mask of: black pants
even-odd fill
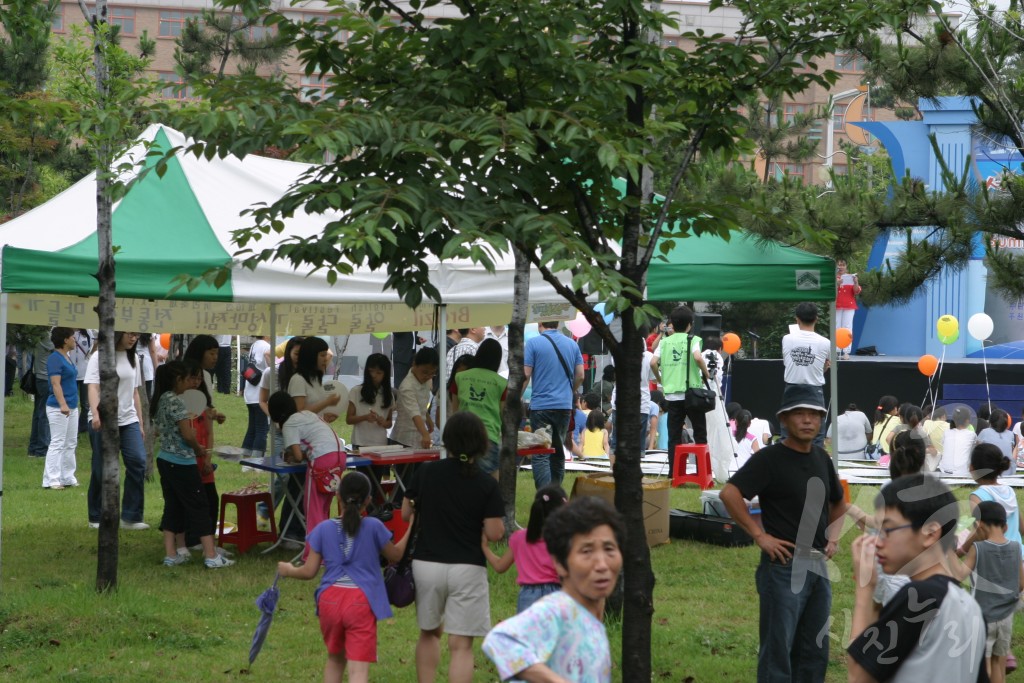
[[[215,371],[217,391],[222,394],[231,394],[231,376],[232,374],[231,361],[232,350],[230,346],[220,346]]]
[[[686,411],[684,400],[668,400],[667,404],[668,422],[668,451],[669,473],[670,478],[674,476],[674,456],[676,446],[685,442],[682,437],[685,426],[685,419],[689,417],[693,431],[693,443],[702,444],[707,444],[707,436],[706,413],[702,411]]]

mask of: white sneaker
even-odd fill
[[[150,529],[150,526],[144,522],[128,522],[122,519],[120,523],[120,528],[124,530],[146,530]]]
[[[222,568],[234,565],[234,561],[222,555],[218,555],[214,558],[205,558],[204,562],[206,569],[215,569]]]
[[[88,524],[91,529],[98,529],[100,525],[99,522],[89,522]]]
[[[179,566],[190,561],[191,557],[188,555],[183,555],[177,554],[172,557],[168,556],[163,559],[163,565],[169,567]]]

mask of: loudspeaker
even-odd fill
[[[692,333],[706,339],[707,337],[721,336],[722,324],[722,317],[720,314],[706,313],[695,313],[693,328]]]

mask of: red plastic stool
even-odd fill
[[[710,455],[706,444],[681,444],[676,446],[673,458],[673,468],[672,487],[677,487],[685,483],[695,483],[703,490],[713,487],[713,482]],[[687,463],[689,455],[694,455],[696,462],[696,474],[692,475],[687,474]]]
[[[226,543],[235,544],[240,553],[244,553],[255,544],[263,542],[275,542],[278,537],[274,516],[271,511],[270,519],[271,531],[262,531],[258,529],[257,520],[257,504],[261,502],[265,503],[270,511],[275,510],[271,494],[267,492],[254,492],[240,491],[222,494],[221,499],[220,516],[218,534],[218,543],[221,547]],[[237,520],[236,530],[226,533],[224,529],[225,521],[225,512],[227,504],[234,504],[236,508]]]

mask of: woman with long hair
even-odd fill
[[[299,411],[307,411],[318,414],[325,422],[333,422],[338,416],[338,411],[324,410],[337,405],[340,401],[340,395],[324,390],[323,377],[330,360],[330,353],[328,343],[318,337],[306,337],[299,346],[298,362],[294,373],[285,389],[294,398]]]
[[[141,418],[142,410],[139,389],[143,386],[136,350],[138,332],[116,331],[114,337],[115,363],[118,380],[117,393],[117,423],[119,434],[119,446],[125,468],[120,517],[120,528],[128,530],[144,530],[150,527],[144,521],[144,484],[147,462]],[[85,378],[89,403],[89,435],[93,452],[91,473],[87,499],[89,523],[92,528],[99,528],[102,504],[103,461],[101,431],[103,427],[99,410],[100,400],[100,354],[98,343],[88,361]]]
[[[880,452],[875,455],[889,455],[891,451],[891,443],[897,426],[901,424],[899,416],[899,402],[896,397],[889,395],[880,397],[875,413],[871,440],[871,444],[877,444],[880,448]]]

